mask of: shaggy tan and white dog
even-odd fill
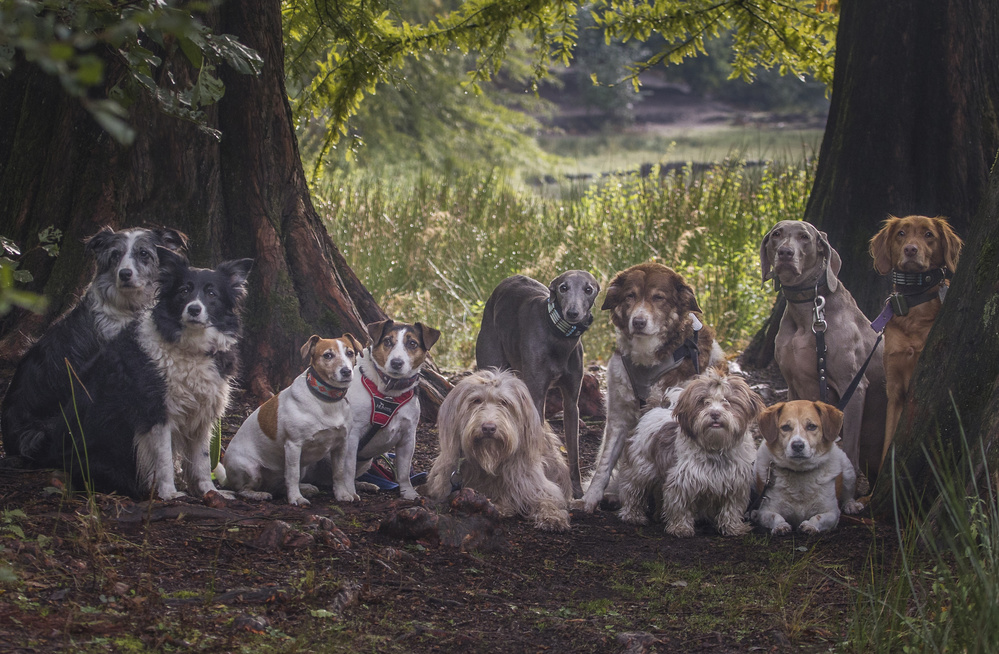
[[[648,524],[646,508],[650,495],[662,503],[660,514],[668,534],[682,537],[693,536],[695,520],[710,520],[723,535],[741,535],[750,531],[751,525],[742,520],[749,501],[756,451],[749,427],[763,408],[763,402],[739,376],[723,376],[710,370],[692,381],[678,394],[667,393],[667,397],[676,397],[675,406],[651,409],[640,420],[619,462],[619,496],[623,504],[618,514],[623,521],[636,524]]]
[[[568,502],[571,496],[568,465],[558,450],[559,442],[554,433],[544,427],[526,385],[512,372],[488,369],[477,372],[458,383],[441,404],[438,419],[440,453],[432,465],[423,494],[441,500],[460,487],[468,487],[488,496],[503,516],[519,515],[530,519],[538,529],[557,531],[569,530]]]

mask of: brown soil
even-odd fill
[[[413,505],[392,494],[365,495],[359,503],[339,504],[323,493],[306,509],[275,503],[205,501],[135,503],[116,496],[96,495],[91,507],[83,495],[62,493],[59,477],[50,471],[22,471],[0,466],[0,651],[125,651],[132,650],[273,651],[668,652],[825,651],[844,641],[854,599],[853,586],[877,546],[891,541],[884,528],[858,518],[844,518],[837,531],[819,538],[773,537],[759,531],[744,538],[724,538],[705,526],[690,540],[665,536],[661,525],[639,528],[623,524],[611,512],[573,513],[570,533],[541,533],[519,519],[505,520],[490,546],[463,552],[461,547],[393,538],[379,532],[379,526],[395,509]],[[414,470],[428,470],[436,451],[436,430],[427,425],[421,431]],[[584,464],[593,460],[603,425],[593,422],[581,433]],[[779,394],[772,371],[754,380],[769,404]],[[227,438],[253,407],[240,400],[225,423]]]

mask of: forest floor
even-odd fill
[[[820,537],[772,537],[760,528],[745,537],[726,538],[704,525],[689,539],[665,536],[661,523],[642,528],[623,524],[611,511],[573,512],[570,532],[542,533],[520,519],[503,520],[498,530],[471,547],[448,544],[449,538],[396,538],[381,529],[397,509],[413,505],[391,492],[362,496],[360,503],[343,504],[322,493],[305,509],[278,502],[209,501],[135,502],[118,496],[67,494],[58,473],[10,468],[0,463],[0,651],[137,651],[618,652],[819,652],[842,648],[865,567],[891,556],[893,538],[888,526],[846,515],[836,530]],[[436,428],[422,425],[414,470],[428,470],[437,452]],[[782,396],[780,377],[772,370],[750,374],[750,382],[769,403]],[[602,431],[601,422],[589,422],[581,437],[584,468],[593,461]],[[254,407],[239,393],[224,423],[225,442]]]

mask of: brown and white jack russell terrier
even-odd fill
[[[305,497],[319,491],[314,485],[301,483],[303,469],[324,457],[335,447],[344,448],[352,415],[346,396],[351,382],[357,357],[364,346],[350,333],[336,339],[324,339],[314,334],[301,348],[302,360],[310,362],[309,368],[297,377],[290,386],[269,399],[249,416],[234,436],[215,472],[220,484],[248,499],[270,500],[274,494],[285,493],[289,504],[303,506],[311,504]]]

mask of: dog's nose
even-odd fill
[[[347,379],[351,378],[352,374],[352,368],[348,367],[349,366],[345,366],[340,369],[340,375],[342,379]]]
[[[709,415],[713,422],[717,422],[720,420],[721,416],[721,412],[717,410],[713,410],[709,412]]]
[[[487,437],[491,437],[495,436],[497,429],[497,425],[493,422],[486,422],[481,425],[481,431],[483,436]]]
[[[804,442],[800,440],[796,440],[791,443],[791,447],[792,451],[796,453],[800,453],[804,451],[805,446]]]
[[[579,317],[579,312],[576,310],[568,310],[565,314],[566,318],[570,321],[575,322]]]
[[[777,253],[778,259],[784,260],[793,258],[794,251],[789,247],[778,247]]]
[[[118,271],[118,276],[121,282],[126,282],[130,281],[133,276],[133,270],[125,268]]]
[[[641,316],[636,316],[632,318],[631,322],[633,330],[644,330],[648,323],[647,317]]]
[[[394,371],[398,371],[402,369],[404,362],[402,358],[397,357],[390,360],[390,366]]]
[[[907,244],[909,245],[904,246],[903,251],[906,257],[911,258],[916,256],[918,252],[917,246],[912,244]]]
[[[191,317],[195,317],[199,316],[202,310],[201,306],[197,304],[192,304],[187,307],[187,312]]]

